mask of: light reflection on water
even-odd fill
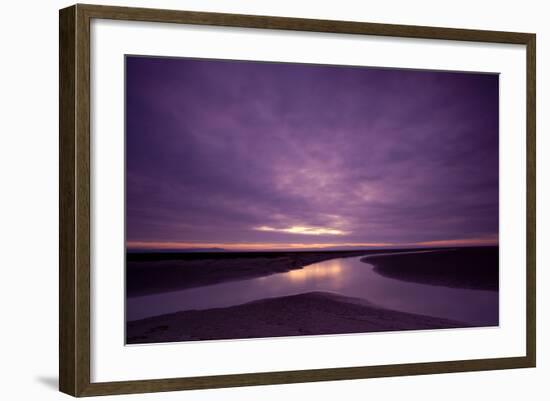
[[[382,276],[373,271],[372,265],[360,261],[362,257],[334,259],[309,265],[304,268],[257,278],[218,284],[164,293],[131,298],[127,299],[127,319],[132,320],[185,310],[198,309],[205,309],[230,306],[265,298],[291,295],[314,291],[324,291],[336,293],[346,296],[362,298],[370,302],[386,308],[402,311],[446,318],[477,325],[498,325],[498,292],[490,291],[451,288],[407,282]]]
[[[324,279],[337,280],[339,275],[341,275],[343,269],[342,268],[340,260],[329,260],[324,264],[318,263],[306,268],[293,270],[284,275],[284,278],[289,280],[291,282],[301,282],[316,279]]]

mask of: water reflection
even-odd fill
[[[314,291],[324,291],[337,293],[342,295],[361,298],[385,308],[452,319],[476,325],[498,325],[498,292],[490,291],[460,289],[406,282],[382,276],[373,271],[373,266],[360,260],[364,257],[353,257],[330,260],[310,265],[300,269],[258,278],[200,287],[178,291],[127,299],[127,319],[132,320],[185,310],[225,307],[265,298],[291,295]]]
[[[311,280],[318,279],[338,279],[339,276],[341,276],[343,270],[340,259],[336,259],[334,260],[328,261],[324,264],[319,263],[303,269],[293,270],[284,275],[290,282]]]

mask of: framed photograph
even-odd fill
[[[535,34],[86,5],[77,5],[60,10],[60,390],[74,396],[83,396],[534,367],[535,357]]]

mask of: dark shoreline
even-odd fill
[[[188,341],[256,338],[311,335],[342,334],[412,330],[455,328],[471,327],[467,324],[450,320],[402,312],[381,308],[362,299],[346,297],[331,293],[321,292],[312,292],[303,294],[266,299],[229,307],[203,310],[193,310],[180,312],[127,322],[127,344],[137,344]]]
[[[374,266],[374,271],[383,276],[404,281],[456,288],[480,290],[499,291],[499,255],[497,246],[487,247],[474,247],[439,250],[438,252],[412,253],[400,255],[382,256],[371,256],[360,260]]]

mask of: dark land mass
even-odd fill
[[[312,292],[303,294],[266,299],[229,307],[204,310],[191,310],[128,322],[127,327],[127,344],[233,339],[290,336],[357,333],[372,332],[469,327],[464,323],[438,318],[395,311],[381,308],[361,299],[347,297],[325,292]]]
[[[140,253],[132,252],[127,253],[126,283],[127,287],[127,296],[133,297],[215,284],[228,281],[254,278],[277,273],[283,273],[315,263],[336,258],[352,257],[379,253],[396,252],[410,252],[412,249],[344,251],[246,252],[144,252]]]
[[[363,259],[364,262],[374,265],[374,270],[384,276],[401,280],[419,283],[459,288],[499,291],[499,258],[498,245],[490,247],[474,247],[439,250],[438,252],[414,253],[386,256],[373,256]]]

